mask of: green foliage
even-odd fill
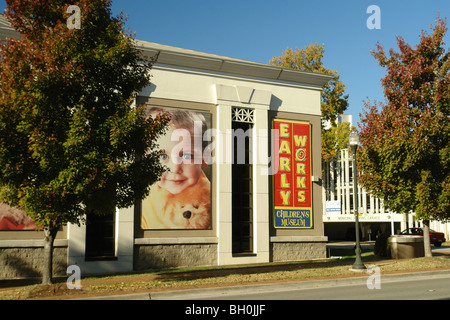
[[[337,115],[341,114],[348,108],[348,95],[345,94],[345,85],[340,79],[340,74],[335,70],[327,69],[323,64],[322,60],[325,52],[324,48],[324,44],[320,45],[316,44],[311,44],[302,49],[295,48],[295,50],[288,48],[284,51],[282,55],[278,57],[273,57],[270,63],[277,66],[308,72],[316,72],[334,76],[334,78],[324,85],[322,95],[321,110],[323,120],[330,120],[334,125]]]
[[[136,50],[133,39],[124,31],[124,17],[111,17],[111,2],[103,0],[84,0],[75,2],[81,8],[81,29],[68,29],[66,8],[74,2],[68,1],[7,0],[6,17],[23,36],[19,39],[9,39],[0,46],[0,85],[2,89],[0,95],[0,201],[20,207],[41,226],[55,228],[70,222],[78,224],[88,209],[100,213],[111,210],[115,207],[127,207],[148,194],[149,186],[163,173],[154,141],[163,130],[167,121],[166,117],[144,119],[143,107],[130,108],[134,98],[143,87],[149,84],[151,61],[144,62],[140,52]]]
[[[386,206],[397,212],[415,211],[417,218],[425,220],[438,220],[450,218],[450,169],[449,165],[450,117],[450,52],[445,52],[443,39],[447,29],[445,20],[438,19],[431,35],[423,32],[415,50],[400,37],[396,39],[401,52],[396,52],[391,49],[389,58],[380,44],[373,54],[383,68],[387,68],[387,75],[382,79],[386,100],[385,104],[368,102],[362,119],[360,138],[362,146],[358,155],[358,166],[363,173],[359,180],[363,186],[377,196],[384,198]]]
[[[333,157],[337,157],[336,151],[339,150],[348,148],[348,140],[350,133],[352,129],[349,122],[343,122],[336,125],[327,130],[322,130],[322,160],[329,161]]]
[[[308,46],[302,49],[295,48],[295,50],[288,48],[284,51],[282,55],[278,57],[273,57],[270,63],[277,66],[308,72],[316,72],[334,76],[331,80],[323,86],[321,98],[321,113],[323,121],[330,121],[331,125],[331,129],[322,128],[322,159],[328,161],[331,157],[335,156],[336,144],[340,146],[342,138],[347,129],[343,127],[336,128],[336,119],[338,115],[344,113],[348,106],[348,97],[345,93],[346,88],[344,84],[340,79],[340,75],[336,70],[326,69],[322,61],[325,52],[324,48],[324,44],[320,45],[316,43]],[[343,147],[346,148],[349,140],[344,137],[345,143]]]

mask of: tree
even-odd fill
[[[71,1],[36,0],[7,0],[6,18],[21,35],[20,39],[9,39],[0,46],[0,158],[0,201],[23,209],[44,231],[44,245],[45,265],[43,269],[43,284],[52,283],[52,262],[53,242],[60,227],[70,222],[80,224],[88,212],[99,214],[110,212],[116,208],[128,207],[148,194],[150,185],[157,180],[164,170],[159,163],[158,151],[154,142],[157,136],[163,132],[168,120],[165,116],[145,119],[143,106],[131,107],[137,92],[150,83],[149,70],[153,61],[144,61],[130,34],[124,31],[124,17],[111,17],[111,0],[81,0],[76,3],[81,11],[81,29],[68,28],[66,11]]]
[[[372,53],[382,67],[387,68],[387,74],[382,80],[386,103],[366,103],[360,127],[361,152],[358,153],[358,165],[362,173],[359,180],[362,185],[376,195],[383,198],[388,207],[397,212],[406,212],[415,211],[417,218],[423,220],[425,235],[429,234],[429,220],[445,220],[450,218],[450,149],[449,145],[450,121],[450,53],[445,51],[443,39],[447,30],[446,19],[438,19],[431,35],[422,30],[419,44],[414,49],[404,41],[403,37],[397,37],[397,42],[400,52],[395,52],[392,48],[387,56],[382,45],[377,44],[377,50]],[[424,237],[426,255],[431,256],[429,237]]]
[[[349,135],[354,128],[350,124],[349,122],[342,122],[330,127],[328,130],[322,130],[322,158],[324,161],[328,161],[332,160],[332,158],[337,156],[337,150],[345,149],[348,148]],[[351,152],[351,149],[348,150]]]
[[[331,127],[336,127],[336,119],[338,115],[343,113],[348,108],[348,95],[345,94],[345,85],[340,79],[340,74],[335,70],[327,69],[323,64],[322,60],[325,52],[324,48],[324,44],[320,45],[316,43],[308,46],[302,49],[295,48],[295,50],[288,48],[284,51],[282,55],[278,57],[273,57],[270,63],[281,67],[310,72],[316,72],[334,76],[333,79],[323,86],[321,100],[321,113],[323,121],[331,123]],[[332,132],[328,129],[322,128],[322,136],[328,136],[327,140],[322,139],[322,158],[326,160],[330,159],[335,152],[335,143],[330,144],[329,137]],[[337,141],[336,138],[332,139]]]
[[[305,47],[304,49],[295,48],[295,50],[288,48],[284,51],[282,56],[277,57],[273,57],[270,63],[281,67],[304,71],[307,72],[316,72],[334,76],[333,79],[323,86],[321,106],[322,119],[326,121],[330,121],[334,124],[338,115],[343,113],[348,108],[348,95],[345,94],[345,85],[340,79],[340,74],[335,70],[327,69],[323,64],[322,60],[325,52],[324,48],[324,44],[320,45],[316,43]]]

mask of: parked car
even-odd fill
[[[444,233],[438,232],[435,231],[430,229],[430,243],[434,244],[434,246],[439,247],[440,247],[442,243],[446,241]],[[401,232],[400,235],[418,235],[423,236],[423,229],[421,228],[408,228]]]

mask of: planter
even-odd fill
[[[395,235],[388,238],[388,244],[390,248],[391,256],[394,259],[403,259],[419,257],[424,257],[424,241],[422,236],[404,235]]]

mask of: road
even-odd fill
[[[445,255],[450,256],[450,246],[446,246],[438,247],[433,246],[431,247],[433,256],[440,256]]]
[[[379,289],[369,289],[365,283],[356,285],[352,284],[332,287],[315,288],[290,290],[273,292],[231,295],[210,297],[209,299],[234,300],[450,300],[450,276],[444,279],[443,278],[429,279],[419,279],[384,283],[381,280],[381,285]]]
[[[439,272],[426,272],[414,274],[386,275],[380,275],[378,289],[375,281],[371,282],[371,290],[367,284],[369,276],[345,279],[288,282],[279,284],[254,285],[237,287],[194,290],[185,290],[169,293],[152,293],[151,300],[258,300],[262,301],[267,300],[450,300],[450,270]]]
[[[329,242],[326,247],[327,249],[327,257],[343,255],[350,255],[354,254],[354,249],[355,243],[350,241],[336,241],[334,242]],[[433,256],[450,255],[450,246],[435,247],[434,245],[431,245],[431,248]],[[366,241],[361,243],[361,249],[367,251],[372,251],[374,247],[374,241]]]

